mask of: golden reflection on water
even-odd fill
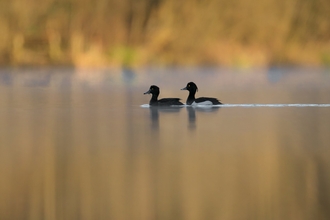
[[[141,95],[122,88],[98,90],[75,85],[64,89],[38,86],[27,87],[19,86],[1,86],[0,133],[0,219],[190,219],[330,219],[330,173],[329,150],[330,112],[328,108],[224,108],[209,110],[182,108],[174,110],[158,109],[145,109],[129,103],[142,103],[145,98]],[[307,93],[300,89],[299,95],[324,98],[317,89],[309,89]],[[108,93],[120,98],[113,101]]]

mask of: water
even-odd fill
[[[149,69],[134,71],[53,69],[1,69],[0,74],[0,219],[311,219],[330,219],[330,193],[330,74],[328,70],[316,69],[279,69],[246,71],[222,69]],[[186,107],[176,108],[147,108],[150,96],[142,94],[153,84],[159,85],[161,91],[160,97],[179,97],[185,101],[188,92],[179,90],[192,80],[199,86],[198,96],[211,96],[219,98],[225,105],[215,108]]]

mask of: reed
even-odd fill
[[[100,0],[96,1],[88,0],[79,1],[75,0],[49,0],[43,1],[35,0],[27,2],[23,0],[1,1],[0,16],[0,64],[5,65],[25,65],[70,64],[78,66],[128,66],[132,67],[146,65],[207,65],[246,66],[261,66],[287,64],[318,65],[329,65],[330,47],[329,43],[330,33],[330,2],[325,0],[264,0],[254,1],[236,0],[228,2],[224,0],[193,1],[129,0],[120,1],[112,0]]]

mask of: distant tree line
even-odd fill
[[[330,0],[235,0],[231,1],[225,0],[112,0],[13,0],[0,2],[0,65],[66,65],[89,66],[126,66],[161,65],[218,65],[247,67],[252,66],[287,65],[330,65]]]

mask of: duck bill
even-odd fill
[[[147,94],[151,94],[150,90],[148,90],[148,91],[143,93],[144,95]]]
[[[187,87],[185,87],[180,90],[187,90]]]

